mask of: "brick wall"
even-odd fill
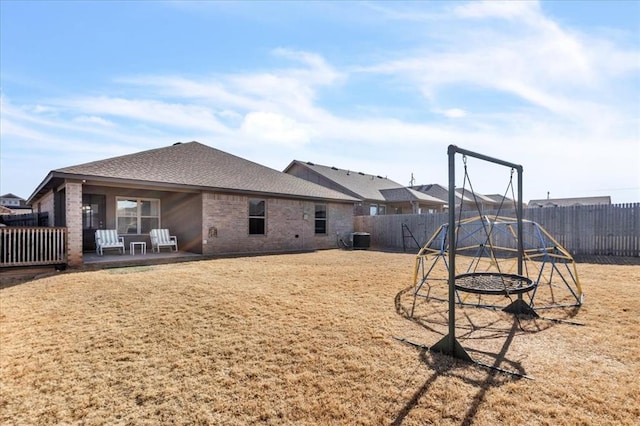
[[[203,208],[203,254],[253,253],[323,249],[337,247],[337,234],[342,236],[349,235],[353,229],[353,208],[352,204],[327,203],[328,231],[326,235],[315,235],[315,202],[274,198],[264,198],[266,202],[266,235],[249,235],[248,226],[248,208],[250,196],[215,193],[204,193],[202,198]]]
[[[54,226],[55,222],[54,197],[53,191],[49,191],[49,192],[39,199],[34,203],[33,208],[34,212],[41,213],[48,213],[49,226]]]
[[[83,229],[82,222],[82,183],[68,182],[65,183],[66,201],[66,224],[68,232],[67,237],[67,253],[68,265],[71,267],[78,267],[83,265],[83,248],[82,233]]]

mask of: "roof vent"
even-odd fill
[[[363,176],[366,175],[362,172],[358,172],[358,173]]]
[[[382,179],[383,179],[383,177],[379,175],[378,174],[377,178]]]
[[[338,170],[338,168],[332,166],[331,169],[334,170]]]
[[[172,145],[174,146],[179,145],[183,143],[181,142],[177,142]]]
[[[312,162],[307,162],[308,165],[314,166],[315,164]]]

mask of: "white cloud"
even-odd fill
[[[294,146],[304,144],[309,142],[310,138],[308,131],[305,127],[291,119],[284,116],[269,112],[250,112],[245,117],[240,129],[240,132],[251,139],[255,139],[267,141],[275,144],[292,145]]]
[[[66,165],[77,163],[73,149],[93,153],[94,158],[82,157],[82,161],[155,147],[177,141],[198,140],[280,170],[295,158],[380,174],[406,184],[412,171],[420,183],[446,183],[446,145],[452,144],[525,165],[528,198],[541,198],[548,189],[556,196],[569,196],[577,188],[588,188],[638,185],[638,105],[631,103],[626,76],[639,70],[639,53],[557,24],[545,16],[536,2],[474,2],[437,11],[438,26],[421,26],[425,43],[390,52],[376,51],[377,64],[354,55],[350,64],[339,67],[319,53],[279,47],[270,53],[285,62],[283,66],[240,73],[193,75],[139,75],[116,79],[117,94],[130,89],[128,96],[87,96],[81,92],[64,99],[37,102],[36,106],[8,104],[2,96],[2,134],[36,149],[56,145]],[[397,20],[432,22],[435,14],[413,13],[407,5],[395,13],[376,3],[365,6],[384,15],[384,21]],[[399,106],[394,99],[377,99],[366,90],[381,89],[411,94],[408,105]],[[501,179],[500,172],[477,178],[482,191],[499,192],[504,188],[490,186]],[[611,152],[626,152],[614,167],[602,170],[597,162],[604,158],[613,163]],[[473,98],[473,92],[481,92],[484,104]],[[504,103],[493,102],[495,98],[508,98]],[[450,31],[436,33],[444,24]],[[349,98],[344,108],[341,95]]]
[[[112,127],[115,125],[113,122],[100,117],[94,116],[89,116],[84,115],[73,118],[73,121],[79,123],[83,124],[96,125],[106,127]]]
[[[81,111],[86,114],[104,115],[148,122],[170,127],[178,127],[207,130],[208,131],[225,133],[229,130],[223,125],[209,108],[199,106],[173,103],[151,100],[134,100],[121,98],[99,97],[80,97],[69,99],[61,99],[55,102],[59,105]]]
[[[461,118],[467,116],[466,112],[462,109],[456,108],[452,108],[442,111],[441,113],[445,116],[449,118]]]
[[[497,18],[510,19],[526,17],[539,14],[540,10],[538,1],[506,1],[500,2],[496,1],[484,0],[482,1],[474,1],[457,6],[453,8],[453,12],[458,16],[465,18],[474,18],[478,19],[485,18]]]

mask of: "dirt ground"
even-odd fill
[[[313,253],[199,261],[188,263],[60,274],[0,290],[0,423],[4,425],[45,424],[272,424],[321,425],[528,424],[533,425],[638,424],[640,385],[640,265],[577,265],[586,300],[581,308],[544,311],[544,319],[516,318],[500,311],[466,307],[457,309],[456,336],[473,360],[517,374],[513,375],[427,351],[447,333],[447,303],[419,299],[411,318],[414,254],[332,250]]]

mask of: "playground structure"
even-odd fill
[[[517,313],[527,313],[535,316],[537,310],[578,306],[582,305],[583,296],[574,259],[568,251],[560,244],[537,222],[522,220],[523,236],[523,272],[518,274],[518,243],[516,237],[517,219],[497,216],[492,217],[484,215],[463,219],[456,226],[456,247],[455,296],[457,304],[494,308],[501,308]],[[448,241],[449,224],[442,224],[417,254],[414,275],[414,302],[411,313],[415,308],[415,297],[444,301],[448,300],[447,287],[449,246]],[[506,298],[510,302],[507,307],[504,303]],[[525,301],[525,305],[513,298]]]
[[[582,305],[583,296],[574,261],[571,255],[537,223],[523,220],[522,183],[522,166],[449,145],[448,150],[449,194],[449,222],[441,226],[420,250],[416,258],[414,274],[414,297],[411,313],[413,318],[418,297],[448,302],[448,333],[430,349],[457,358],[474,362],[456,339],[455,313],[457,305],[471,305],[496,308],[515,314],[525,314],[536,317],[536,310]],[[479,160],[511,168],[510,180],[497,213],[492,217],[483,215],[468,172],[467,157],[473,157]],[[464,178],[461,192],[456,191],[456,154],[462,154],[464,166]],[[510,190],[515,206],[516,218],[501,217],[500,212]],[[479,215],[463,219],[463,201],[468,193],[473,200]],[[499,296],[507,297],[510,303],[506,306],[486,299]],[[513,183],[513,175],[517,171],[517,199]],[[460,197],[460,207],[456,210],[456,197]]]

